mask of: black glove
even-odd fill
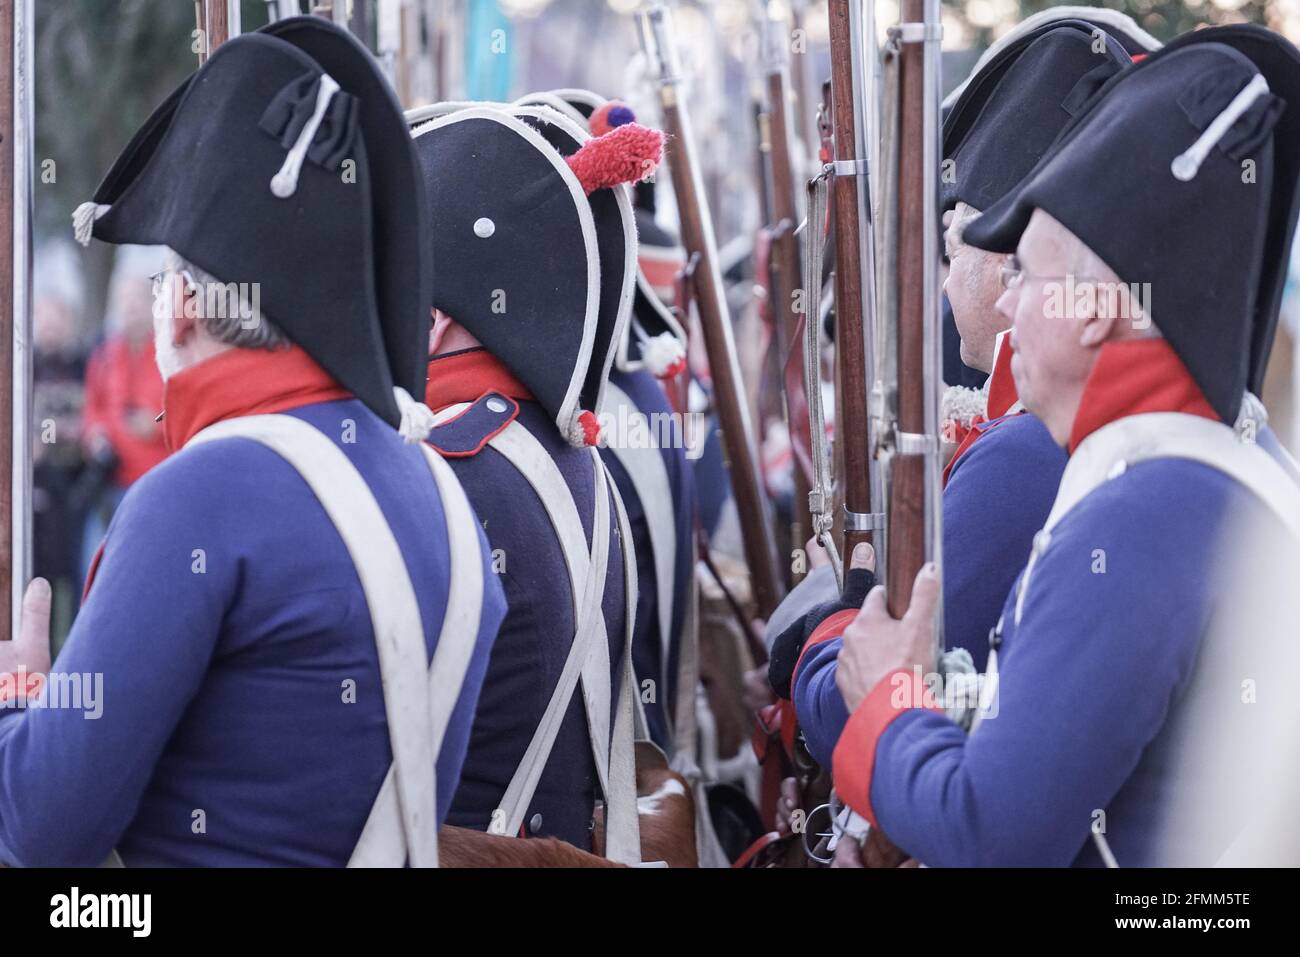
[[[851,568],[847,574],[844,587],[839,598],[816,605],[789,625],[774,641],[770,650],[768,673],[769,683],[777,697],[790,700],[793,672],[806,642],[819,625],[828,617],[843,610],[860,608],[876,582],[874,571],[864,568]]]

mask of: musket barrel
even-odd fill
[[[832,187],[836,239],[835,294],[836,356],[840,386],[836,416],[836,443],[843,456],[843,502],[848,515],[869,517],[872,512],[871,426],[867,399],[874,363],[871,359],[866,316],[870,299],[869,247],[871,240],[867,212],[865,139],[860,121],[861,88],[860,47],[855,42],[855,35],[860,38],[858,4],[852,0],[830,0],[828,7],[836,172]],[[841,555],[846,571],[855,545],[873,540],[873,533],[858,521],[845,522]]]
[[[794,511],[794,543],[801,547],[813,534],[807,503],[812,475],[811,461],[812,447],[805,390],[817,383],[805,383],[801,359],[802,333],[797,298],[803,274],[799,240],[795,233],[799,218],[791,144],[790,86],[784,21],[766,16],[763,25],[767,82],[773,230],[772,253],[774,281],[770,281],[770,306],[777,330],[777,352],[782,380],[788,431],[793,457]],[[806,289],[802,298],[806,304]]]
[[[0,630],[0,640],[17,634],[22,595],[31,573],[32,555],[30,502],[32,483],[31,442],[32,389],[32,262],[34,129],[33,122],[33,48],[34,12],[31,0],[0,0],[0,131],[0,311],[6,331],[0,338],[0,432],[0,567],[0,593],[8,604]]]
[[[659,75],[660,102],[667,139],[665,151],[678,206],[683,243],[689,255],[698,257],[693,280],[713,385],[713,400],[717,409],[732,488],[740,518],[743,545],[758,615],[767,617],[782,596],[775,564],[775,544],[754,450],[753,434],[740,375],[733,333],[717,259],[713,227],[698,168],[688,110],[681,94],[679,65],[672,40],[670,14],[663,6],[655,6],[641,14],[641,40]]]

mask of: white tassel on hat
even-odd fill
[[[298,180],[306,154],[315,137],[331,99],[340,88],[339,84],[327,74],[323,73],[320,78],[314,112],[302,129],[294,145],[289,151],[281,168],[272,179],[270,185],[271,192],[278,198],[285,199],[293,195],[296,191]]]
[[[1259,97],[1269,92],[1268,80],[1261,74],[1257,74],[1234,98],[1186,151],[1175,158],[1171,165],[1171,173],[1180,181],[1187,182],[1193,179],[1210,151],[1254,102]]]
[[[436,419],[431,409],[423,403],[418,402],[402,387],[394,387],[393,391],[401,417],[398,430],[407,444],[414,444],[425,439],[436,424]]]
[[[74,226],[74,237],[81,246],[88,246],[92,238],[94,222],[107,213],[111,207],[106,205],[87,202],[79,205],[72,215]]]

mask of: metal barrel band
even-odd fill
[[[930,41],[941,41],[943,36],[943,29],[942,24],[929,24],[922,22],[904,22],[888,29],[887,33],[890,40],[901,44],[922,43]]]
[[[868,532],[881,531],[886,528],[886,514],[882,512],[874,512],[866,513],[851,511],[844,506],[843,511],[845,530],[853,532]]]
[[[936,453],[939,448],[939,438],[933,434],[898,431],[895,436],[895,444],[896,452],[901,455],[927,455]]]
[[[853,158],[855,159],[836,160],[832,163],[826,164],[826,168],[831,170],[837,176],[860,176],[865,177],[869,176],[869,161],[865,158]]]

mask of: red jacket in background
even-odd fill
[[[155,363],[153,342],[149,340],[133,347],[122,336],[107,338],[93,353],[87,365],[83,427],[84,442],[93,447],[96,435],[104,436],[119,460],[113,481],[121,487],[129,486],[167,455],[161,425],[153,421],[163,408],[163,384]]]

